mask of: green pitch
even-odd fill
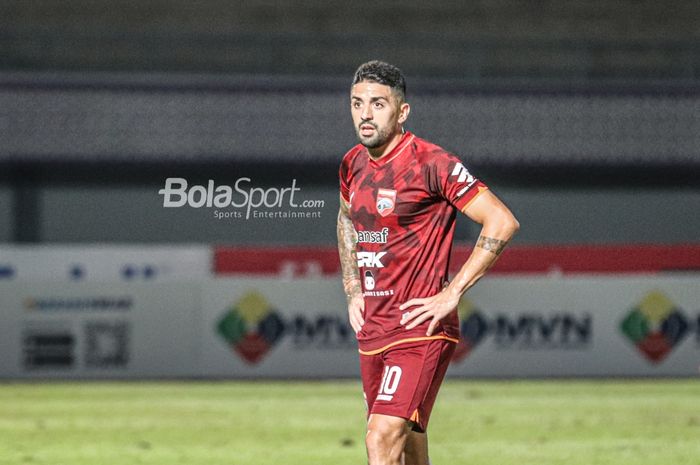
[[[364,405],[358,382],[201,382],[117,383],[0,383],[0,464],[94,465],[173,464],[336,465],[366,463],[364,448]],[[700,461],[700,383],[694,380],[672,381],[575,381],[491,382],[450,380],[444,385],[432,418],[430,436],[433,465],[606,465],[697,465]]]

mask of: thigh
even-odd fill
[[[399,417],[412,421],[416,430],[425,431],[434,400],[445,373],[449,358],[454,349],[454,343],[442,340],[419,341],[413,344],[403,344],[390,349],[381,354],[383,365],[381,379],[371,387],[377,390],[372,393],[373,401],[368,404],[370,413],[374,413]],[[371,397],[369,391],[366,396]]]
[[[435,341],[444,343],[434,345],[426,367],[426,375],[423,380],[424,386],[421,391],[423,396],[417,407],[414,422],[414,430],[421,432],[425,432],[431,415],[434,404],[455,350],[457,344],[447,341]]]
[[[360,367],[364,398],[366,403],[367,411],[368,418],[378,393],[384,369],[384,363],[382,359],[382,354],[374,355],[360,355]]]

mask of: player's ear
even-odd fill
[[[408,103],[404,102],[400,104],[399,110],[399,114],[398,123],[403,124],[408,118],[410,111],[410,106]]]

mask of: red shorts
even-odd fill
[[[455,349],[455,342],[438,339],[400,344],[375,355],[360,355],[360,366],[364,392],[369,414],[381,414],[404,418],[413,422],[413,429],[425,433],[434,403]]]

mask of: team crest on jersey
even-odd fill
[[[388,189],[378,189],[376,201],[376,207],[378,212],[381,216],[385,217],[391,214],[394,210],[396,199],[396,191]]]

